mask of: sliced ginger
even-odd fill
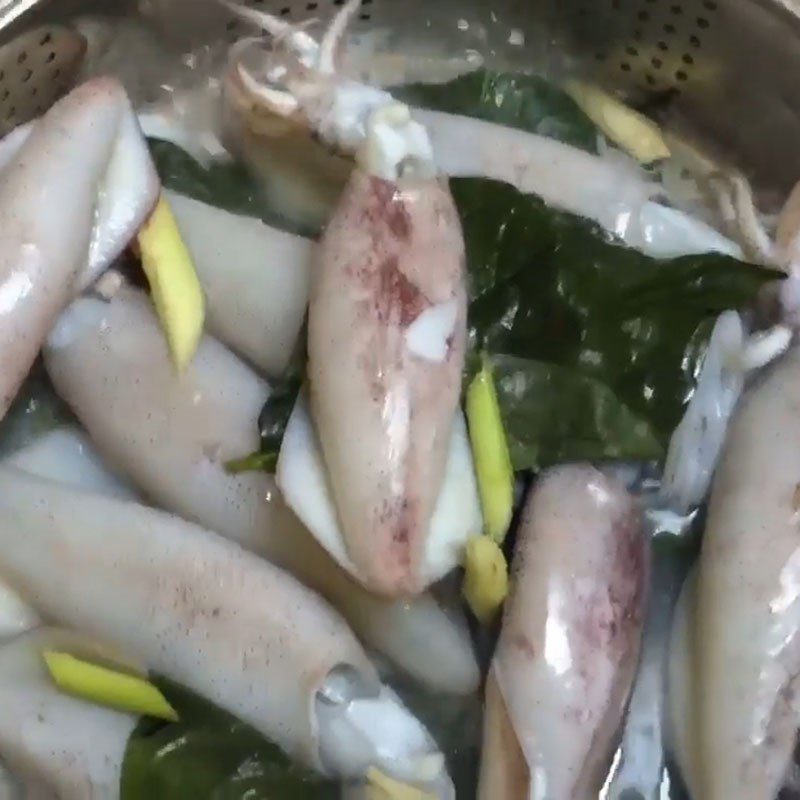
[[[153,301],[167,340],[173,363],[178,371],[182,372],[192,360],[202,335],[205,315],[205,299],[188,249],[183,241],[172,211],[163,193],[154,211],[139,233],[138,240],[143,268],[149,282]]]

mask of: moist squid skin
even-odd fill
[[[776,798],[791,761],[798,725],[797,693],[800,670],[800,398],[800,349],[796,345],[746,393],[733,420],[713,485],[696,582],[696,599],[690,640],[695,643],[692,655],[692,733],[695,755],[691,782],[698,800],[760,800]]]
[[[127,654],[245,720],[304,764],[323,772],[314,697],[332,671],[345,664],[367,686],[376,691],[380,687],[374,669],[344,621],[323,600],[281,570],[212,533],[176,517],[130,502],[82,491],[0,465],[0,570],[43,616],[80,631]]]
[[[458,613],[450,615],[429,592],[404,603],[372,595],[346,574],[284,504],[272,476],[258,471],[229,475],[224,462],[256,450],[260,446],[256,422],[270,387],[236,356],[212,338],[204,337],[185,375],[175,375],[162,330],[146,295],[124,287],[108,303],[89,297],[77,299],[61,317],[45,349],[46,367],[55,387],[87,429],[101,456],[156,504],[223,535],[286,570],[326,598],[345,616],[360,639],[434,690],[463,694],[475,691],[481,678],[464,618]]]
[[[489,676],[484,750],[479,791],[479,800],[589,800],[597,797],[606,777],[636,670],[645,614],[649,564],[648,549],[638,504],[625,487],[586,464],[556,468],[541,478],[528,500],[522,518],[513,569],[511,593],[505,607],[501,635]]]
[[[56,687],[45,666],[41,652],[50,649],[62,649],[93,660],[106,661],[109,655],[103,648],[70,631],[41,628],[16,637],[0,646],[0,701],[4,710],[0,720],[0,757],[18,786],[9,791],[0,782],[0,797],[4,800],[114,800],[120,796],[121,773],[128,741],[138,721],[137,716],[94,704],[65,694]]]
[[[392,181],[355,169],[320,243],[311,285],[308,332],[310,400],[348,553],[365,587],[388,596],[416,595],[425,588],[420,572],[432,511],[441,486],[454,416],[458,407],[466,334],[465,252],[460,222],[445,180],[432,177],[402,177]]]
[[[4,416],[59,314],[78,291],[94,279],[127,244],[156,202],[159,183],[129,102],[121,85],[112,79],[98,78],[81,85],[50,109],[43,117],[10,136],[0,147],[2,178],[0,182],[0,420]]]

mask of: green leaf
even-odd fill
[[[523,194],[509,185],[484,179],[463,178],[450,181],[464,230],[471,290],[469,321],[472,348],[565,368],[556,375],[545,376],[540,365],[536,381],[548,388],[554,407],[531,409],[531,417],[550,425],[562,408],[583,403],[586,420],[606,427],[589,437],[585,425],[581,429],[589,445],[585,457],[640,457],[647,436],[624,437],[614,443],[610,436],[626,416],[645,422],[662,446],[666,444],[692,392],[710,330],[719,312],[749,305],[763,285],[779,274],[720,254],[695,255],[666,260],[654,259],[615,241],[597,226],[579,217],[549,208],[539,198]],[[527,432],[527,453],[553,451],[549,428]],[[588,377],[606,388],[586,383]],[[611,414],[611,399],[619,405]],[[570,452],[579,455],[579,449],[570,445]]]
[[[486,120],[558,140],[593,153],[597,151],[597,128],[569,95],[557,86],[538,76],[481,69],[442,84],[415,84],[400,88],[399,97],[411,104],[427,108]]]
[[[533,387],[510,407],[511,394],[500,397],[504,420],[519,427],[509,432],[515,468],[541,466],[562,458],[637,458],[658,456],[678,422],[693,388],[713,322],[722,311],[749,305],[762,285],[779,274],[717,254],[692,255],[670,260],[656,260],[625,246],[588,220],[547,207],[537,196],[524,195],[510,185],[479,178],[457,178],[450,183],[464,231],[470,286],[470,369],[479,350],[529,361],[524,369],[517,364],[518,381]],[[571,110],[572,101],[541,79],[481,71],[442,86],[408,86],[409,98],[468,114],[531,126],[546,118],[544,97]],[[243,168],[228,164],[204,168],[172,144],[152,144],[166,183],[202,200],[250,214],[260,205],[255,190]],[[261,457],[237,467],[274,468],[285,426],[304,375],[304,352],[274,390],[260,418]],[[564,436],[562,444],[555,441],[556,429]]]
[[[647,460],[659,458],[663,453],[661,445],[647,421],[637,418],[604,383],[572,369],[553,364],[510,356],[499,355],[492,358],[497,392],[513,466],[516,471],[531,469],[536,470],[560,463],[579,460],[598,460],[616,458]]]
[[[255,471],[265,472],[269,474],[274,474],[277,464],[277,453],[273,452],[265,452],[257,451],[241,458],[231,460],[225,463],[224,467],[227,472],[232,475]]]
[[[202,165],[189,154],[173,143],[157,139],[148,139],[149,148],[162,184],[168,189],[235,214],[258,218],[267,224],[300,234],[312,234],[296,221],[288,220],[277,213],[267,201],[258,184],[243,165],[234,161],[215,161],[207,166]]]
[[[243,800],[332,800],[339,797],[339,787],[292,764],[277,746],[268,742],[249,726],[188,691],[164,679],[153,679],[166,695],[180,716],[180,722],[164,724],[143,718],[134,731],[128,743],[122,770],[120,800],[149,800],[153,798],[169,798],[173,800]]]
[[[292,374],[274,385],[270,397],[263,408],[258,421],[261,440],[261,452],[265,454],[279,452],[286,426],[303,382],[302,375]]]

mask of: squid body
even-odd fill
[[[488,680],[484,751],[479,793],[482,800],[589,800],[598,796],[611,761],[636,668],[645,613],[649,562],[639,509],[626,488],[589,466],[574,465],[555,469],[540,478],[523,513],[515,557],[511,592],[505,608],[501,635]]]
[[[677,620],[674,650],[683,660],[683,668],[673,668],[673,706],[677,708],[675,739],[694,744],[678,748],[693,796],[705,800],[752,800],[777,797],[791,764],[798,724],[796,698],[800,668],[800,472],[800,432],[797,411],[800,406],[800,350],[795,346],[747,391],[733,420],[713,485],[703,543],[692,596],[682,601],[688,612]]]
[[[79,291],[89,285],[129,242],[156,202],[159,184],[135,116],[121,85],[110,79],[96,79],[79,86],[36,121],[13,132],[0,143],[0,254],[0,419],[5,414],[59,313]]]
[[[266,383],[221,344],[206,336],[185,375],[175,375],[156,317],[146,298],[135,290],[123,289],[108,303],[90,297],[77,300],[62,316],[49,341],[45,354],[47,369],[57,389],[84,424],[103,457],[159,505],[218,532],[288,570],[337,605],[363,640],[425,683],[437,689],[462,693],[474,690],[480,677],[466,627],[458,612],[447,612],[429,592],[407,602],[394,602],[368,593],[340,569],[284,504],[271,475],[255,472],[232,475],[225,470],[225,462],[257,450],[259,442],[256,420],[270,391]],[[307,473],[303,484],[307,490],[312,480]]]

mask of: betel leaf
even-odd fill
[[[572,417],[562,419],[562,430],[585,431],[589,419],[612,427],[593,431],[587,456],[641,457],[644,444],[658,441],[663,448],[680,418],[695,381],[713,320],[724,310],[749,305],[762,285],[779,274],[720,254],[701,254],[666,260],[654,259],[619,243],[595,225],[579,217],[549,208],[537,197],[523,194],[510,185],[484,179],[461,178],[451,180],[451,188],[463,223],[471,288],[469,319],[471,347],[529,360],[529,381],[545,386],[554,408],[528,406],[532,417],[521,417],[520,403],[508,420],[520,419],[519,429],[508,433],[515,440],[515,468],[537,467],[557,461],[562,455],[548,429],[559,412]],[[624,417],[646,423],[651,433],[619,438]],[[541,364],[564,368],[545,377]],[[536,419],[547,428],[528,427]],[[606,442],[598,454],[597,442]]]
[[[267,741],[249,726],[192,693],[164,679],[158,677],[155,681],[179,713],[180,723],[162,723],[148,719],[141,720],[129,738],[122,770],[120,792],[121,800],[150,800],[155,797],[173,800],[197,800],[202,797],[217,800],[332,800],[340,796],[339,785],[324,781],[290,762],[277,746]]]
[[[224,466],[230,474],[254,471],[258,471],[275,474],[281,445],[288,421],[305,378],[306,349],[305,344],[305,332],[300,336],[301,344],[283,376],[271,382],[270,392],[259,416],[258,423],[260,446],[258,451],[230,461]]]
[[[513,465],[519,469],[580,460],[596,460],[620,458],[649,461],[662,455],[661,445],[648,423],[631,412],[604,383],[567,367],[535,360],[499,355],[492,358],[496,389]]]
[[[274,454],[276,463],[285,429],[303,382],[303,375],[296,372],[292,372],[273,385],[271,393],[261,412],[258,422],[261,441],[261,453],[267,455]]]
[[[149,139],[149,146],[159,177],[166,188],[231,212],[259,218],[266,212],[258,188],[243,165],[233,161],[212,162],[207,167],[195,160],[190,154],[171,142],[157,139]]]
[[[598,129],[570,96],[556,85],[539,76],[480,69],[445,83],[422,83],[405,86],[395,93],[410,104],[430,109],[482,119],[555,139],[593,153],[597,152]]]
[[[721,311],[749,305],[763,284],[778,274],[716,253],[659,261],[621,244],[596,225],[577,216],[549,208],[537,196],[525,195],[509,185],[477,177],[450,180],[464,231],[470,284],[470,350],[528,360],[526,365],[516,362],[516,382],[529,388],[519,396],[504,394],[501,402],[514,404],[503,408],[516,469],[539,468],[566,458],[640,458],[660,456],[692,391],[713,321]],[[160,170],[175,188],[203,184],[194,195],[214,204],[254,202],[242,173],[207,171],[173,145],[164,145]],[[302,362],[275,387],[261,417],[262,456],[247,465],[273,469],[288,415],[303,377]],[[556,441],[555,429],[572,432],[571,438]],[[465,100],[459,110],[469,111]]]
[[[147,142],[162,184],[168,189],[196,200],[222,209],[231,213],[260,219],[265,223],[301,235],[314,235],[317,231],[309,230],[302,221],[286,219],[270,204],[258,183],[241,163],[231,160],[213,161],[206,167],[172,142],[151,138]]]

